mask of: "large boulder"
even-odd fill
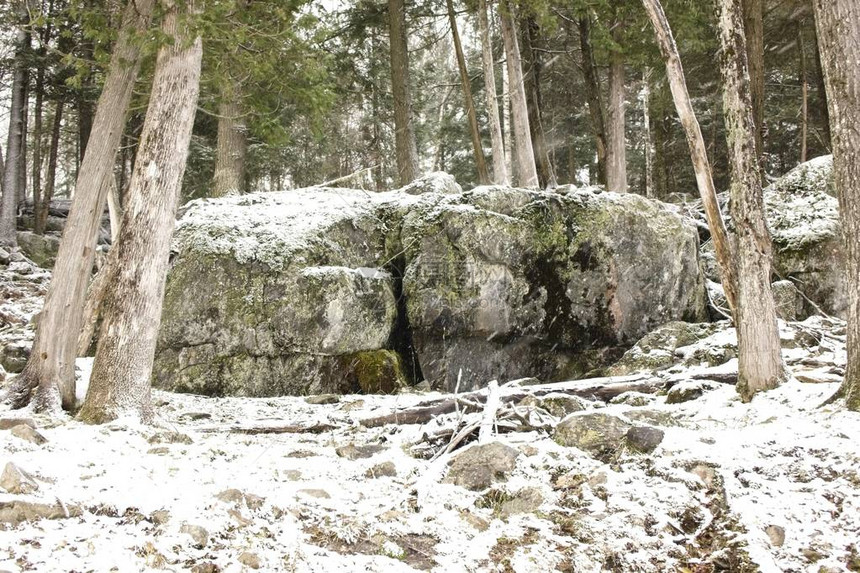
[[[842,286],[842,274],[839,214],[832,172],[832,156],[823,156],[800,165],[768,187],[764,193],[768,224],[772,235],[774,247],[774,272],[782,279],[792,278],[804,294],[830,314],[844,315],[847,303]]]
[[[17,237],[18,245],[25,256],[41,267],[50,269],[54,265],[59,248],[60,238],[57,236],[48,234],[38,235],[29,231],[17,231]]]
[[[652,329],[671,320],[703,320],[705,313],[705,291],[698,265],[696,229],[671,207],[636,196],[571,189],[556,193],[486,186],[463,194],[449,176],[433,174],[403,190],[381,193],[323,188],[195,201],[186,206],[175,236],[175,252],[168,278],[155,369],[156,387],[214,395],[269,395],[393,391],[422,376],[438,386],[466,389],[526,375],[552,380],[578,376],[608,362],[606,349],[626,348]]]
[[[457,198],[407,213],[401,234],[408,262],[403,281],[409,321],[424,375],[450,389],[478,388],[494,378],[507,379],[530,376],[546,379],[578,378],[601,363],[593,361],[595,349],[628,347],[653,328],[672,320],[702,320],[705,315],[705,292],[696,254],[698,244],[695,228],[666,205],[635,195],[583,190],[554,193],[483,186]]]

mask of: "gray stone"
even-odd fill
[[[506,519],[516,514],[533,513],[539,509],[544,500],[543,495],[539,487],[529,487],[518,491],[513,495],[511,499],[503,501],[499,508],[499,515],[502,519]]]
[[[607,374],[615,376],[630,374],[635,372],[646,371],[651,372],[665,369],[682,361],[675,352],[679,348],[689,346],[712,335],[721,329],[721,325],[710,323],[693,323],[674,321],[659,327],[642,338],[622,356],[620,360],[607,369]],[[691,357],[691,361],[698,363],[703,361],[713,365],[718,364],[733,357],[724,358],[724,353],[712,358],[699,356]]]
[[[653,452],[662,441],[665,434],[663,430],[644,426],[636,426],[629,429],[625,437],[628,447],[633,451],[644,454],[649,454]]]
[[[52,504],[36,503],[19,500],[11,500],[13,501],[0,502],[0,523],[15,525],[26,521],[27,522],[37,521],[41,519],[63,519],[81,516],[81,510],[79,506],[60,503]]]
[[[804,311],[804,301],[800,292],[792,281],[784,280],[772,283],[772,289],[777,315],[780,318],[787,321],[793,321],[802,320],[807,317]]]
[[[171,515],[169,511],[164,509],[160,510],[156,510],[151,513],[149,520],[156,525],[164,525],[170,521]]]
[[[180,533],[186,534],[190,537],[197,548],[203,548],[208,544],[209,538],[209,534],[207,530],[201,526],[185,524],[183,524],[180,529]]]
[[[306,397],[305,400],[308,404],[317,405],[326,405],[339,403],[342,398],[338,395],[334,394],[320,394]]]
[[[666,399],[666,404],[678,404],[694,400],[699,398],[704,394],[705,388],[703,384],[696,382],[681,382],[670,389],[667,394]]]
[[[245,551],[239,555],[238,560],[241,564],[252,569],[258,569],[261,567],[261,563],[260,559],[257,554],[250,552]]]
[[[390,461],[374,465],[365,472],[365,477],[371,478],[388,477],[397,477],[397,471],[394,463]]]
[[[562,446],[575,447],[586,452],[595,458],[604,461],[613,457],[623,445],[625,436],[632,425],[615,416],[602,413],[591,413],[593,414],[572,415],[557,425],[553,439]]]
[[[0,430],[8,430],[16,426],[21,425],[26,425],[32,428],[36,429],[36,424],[32,419],[26,418],[2,418],[0,421]]]
[[[570,414],[587,409],[587,402],[579,397],[563,395],[551,395],[541,398],[538,402],[539,406],[544,409],[552,415],[559,418],[563,418]]]
[[[634,391],[630,391],[621,394],[609,400],[611,404],[620,404],[635,407],[641,407],[650,405],[655,401],[655,397],[652,395]]]
[[[765,528],[765,532],[767,535],[772,547],[782,547],[785,541],[785,531],[783,527],[776,525],[772,524]]]
[[[454,484],[475,491],[483,490],[489,487],[494,483],[505,480],[516,468],[516,461],[520,454],[518,450],[498,442],[493,442],[486,444],[475,445],[458,453],[449,463],[449,471],[443,482]]]
[[[341,446],[336,448],[336,454],[340,457],[352,460],[369,458],[386,449],[382,446],[374,444],[362,445],[348,444],[350,445]]]
[[[0,364],[8,373],[20,373],[24,368],[29,358],[31,348],[31,344],[26,342],[9,342],[0,349]]]
[[[30,494],[38,491],[39,487],[34,478],[28,473],[17,466],[13,462],[8,462],[0,476],[0,487],[4,488],[9,494]]]
[[[244,505],[249,509],[254,510],[261,508],[265,500],[261,497],[253,494],[249,494],[237,489],[230,488],[217,494],[216,498],[220,501],[227,503],[231,503],[237,506]]]
[[[535,376],[546,381],[568,379],[609,364],[626,347],[665,321],[706,319],[704,283],[698,266],[696,228],[672,207],[637,196],[576,190],[563,194],[488,186],[461,193],[450,176],[433,175],[397,192],[372,194],[361,191],[321,188],[199,201],[186,205],[175,235],[175,255],[167,283],[154,372],[155,387],[211,395],[256,396],[398,392],[418,368],[435,387],[452,389],[462,369],[461,391],[483,386],[487,381]],[[412,364],[409,341],[420,365]]]
[[[148,443],[153,444],[180,444],[189,445],[193,443],[193,440],[186,434],[173,431],[161,431],[153,435],[148,439]]]
[[[1,247],[0,248],[0,264],[8,264],[10,261],[10,253],[6,250]]]
[[[11,428],[10,432],[13,436],[37,445],[42,445],[48,441],[43,435],[28,425],[24,424],[19,424]]]
[[[321,499],[330,499],[330,494],[326,491],[322,489],[299,489],[298,493],[314,498]]]
[[[59,247],[60,238],[56,236],[47,234],[41,236],[28,231],[18,231],[17,236],[18,245],[20,249],[26,257],[41,267],[49,269],[54,265]]]

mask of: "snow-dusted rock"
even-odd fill
[[[38,491],[39,487],[34,478],[27,472],[20,468],[12,462],[8,462],[0,476],[0,486],[11,494],[31,494]]]
[[[22,440],[38,445],[45,444],[48,440],[39,432],[27,424],[19,424],[11,428],[10,433],[14,436]]]
[[[475,445],[461,451],[449,463],[450,467],[444,481],[475,491],[484,490],[499,481],[505,481],[510,473],[516,468],[516,461],[520,454],[518,450],[499,442],[494,442],[486,444]]]
[[[580,415],[574,414],[562,421],[556,428],[553,438],[558,444],[567,447],[574,447],[584,451],[596,459],[605,460],[609,459],[623,447],[626,434],[631,427],[629,423],[613,415],[601,413],[591,413]]]
[[[29,231],[20,231],[16,234],[19,247],[26,257],[41,267],[49,269],[53,267],[57,254],[59,248],[60,238],[51,234],[37,235]]]
[[[449,175],[432,174],[403,190],[381,193],[344,189],[319,188],[190,202],[185,208],[175,236],[175,255],[168,279],[155,370],[156,387],[204,394],[262,396],[318,393],[393,392],[422,376],[438,386],[468,390],[496,379],[503,381],[530,375],[550,381],[574,377],[606,363],[607,350],[628,345],[660,324],[679,319],[699,320],[705,317],[704,284],[698,267],[696,229],[671,207],[633,195],[574,190],[564,194],[489,186],[462,193]]]

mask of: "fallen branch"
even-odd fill
[[[248,435],[281,434],[301,434],[305,433],[314,434],[324,433],[338,428],[329,424],[320,423],[308,426],[297,425],[281,426],[271,426],[251,427],[233,426],[228,428],[218,427],[203,428],[195,431],[203,433],[213,433],[224,432]]]
[[[526,388],[515,386],[504,386],[499,389],[499,401],[505,404],[518,401],[528,396],[538,397],[553,393],[559,393],[606,402],[619,395],[629,391],[653,394],[664,388],[664,380],[648,377],[644,373],[626,376],[608,377],[534,385]],[[453,397],[449,395],[439,399],[423,402],[412,408],[377,417],[361,420],[360,425],[370,428],[384,426],[389,424],[404,425],[426,423],[438,416],[455,412],[459,405],[464,413],[480,411],[476,406],[487,402],[487,394],[484,390]]]

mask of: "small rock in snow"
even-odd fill
[[[205,547],[207,545],[209,538],[209,533],[205,528],[195,525],[183,524],[179,532],[190,536],[196,547],[201,548]]]
[[[148,454],[157,455],[167,455],[170,453],[170,449],[164,445],[159,447],[151,448],[147,451]]]
[[[302,489],[297,492],[311,497],[322,499],[328,499],[331,497],[329,493],[322,489]]]
[[[59,502],[55,504],[32,503],[20,500],[14,500],[6,502],[0,502],[0,523],[5,523],[15,525],[25,521],[37,521],[40,519],[61,519],[80,516],[82,512],[78,506],[68,506]]]
[[[252,569],[259,569],[261,565],[260,559],[257,554],[245,551],[238,557],[238,561],[242,564]]]
[[[191,573],[218,573],[222,570],[220,568],[217,564],[210,562],[204,562],[193,566],[191,569]]]
[[[169,522],[171,516],[169,511],[163,509],[161,510],[157,510],[151,513],[149,520],[156,525],[163,525]]]
[[[655,428],[644,426],[637,426],[629,429],[625,437],[628,446],[633,450],[639,453],[646,454],[652,453],[662,441],[665,434],[662,430]]]
[[[36,425],[32,419],[22,418],[4,418],[0,420],[0,430],[8,430],[13,428],[19,425],[26,425],[30,427],[35,429]]]
[[[193,440],[187,435],[182,433],[170,431],[166,431],[162,432],[159,432],[155,434],[148,439],[148,443],[153,444],[161,444],[159,443],[171,444],[175,443],[189,445],[193,443]]]
[[[568,417],[557,426],[554,436],[555,441],[564,447],[576,447],[586,452],[595,458],[604,461],[613,456],[623,444],[623,440],[631,425],[615,416],[601,413],[588,414]]]
[[[532,513],[538,510],[544,500],[540,488],[534,487],[527,487],[517,492],[512,499],[503,502],[499,510],[499,514],[502,519],[506,519],[517,514],[528,513]]]
[[[30,474],[20,468],[10,461],[6,465],[3,472],[0,476],[0,487],[3,487],[8,493],[15,494],[30,494],[39,490],[38,485]]]
[[[610,404],[621,404],[633,407],[638,407],[647,406],[654,402],[655,398],[653,395],[632,391],[627,391],[613,398],[610,402]]]
[[[38,445],[42,445],[48,441],[45,437],[33,428],[25,424],[18,424],[10,429],[11,434],[21,439]]]
[[[785,531],[783,527],[776,525],[771,524],[764,530],[768,537],[772,546],[777,547],[782,547],[784,543],[785,539]]]
[[[385,449],[383,446],[370,444],[362,446],[357,446],[353,444],[337,447],[336,452],[339,457],[345,458],[350,460],[363,459],[369,458]]]
[[[666,401],[667,404],[677,404],[690,401],[697,399],[703,395],[704,391],[703,385],[693,382],[682,382],[671,388],[667,394]]]
[[[195,421],[200,420],[209,419],[213,416],[211,414],[203,412],[187,412],[180,415],[179,418],[181,420]]]
[[[364,476],[369,478],[390,477],[396,477],[397,473],[396,468],[393,462],[388,461],[376,465],[368,469]]]
[[[521,454],[518,450],[498,442],[473,446],[460,452],[449,463],[450,469],[444,481],[446,483],[451,483],[473,491],[479,491],[487,488],[494,482],[506,480],[508,476],[516,467],[516,459]]]
[[[322,394],[318,395],[307,396],[304,401],[309,404],[316,405],[320,405],[335,404],[340,402],[341,398],[338,394]]]

